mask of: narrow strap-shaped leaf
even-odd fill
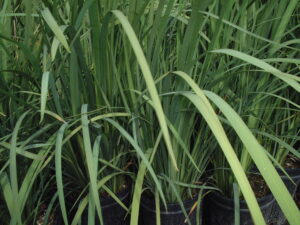
[[[9,213],[12,219],[15,215],[13,199],[13,195],[11,187],[9,181],[8,176],[6,172],[2,172],[4,173],[0,173],[0,187],[1,187],[5,202],[8,209]]]
[[[103,185],[103,188],[111,198],[115,200],[116,202],[117,203],[126,211],[128,212],[129,210],[127,206],[125,205],[124,204],[117,196],[114,192],[113,194],[113,191],[109,189],[106,185]]]
[[[178,143],[182,148],[184,152],[188,157],[188,158],[195,167],[199,173],[200,171],[200,170],[192,156],[188,148],[180,136],[177,130],[176,129],[168,119],[166,119],[167,124],[171,132],[176,139]],[[153,103],[150,98],[141,92],[137,91],[132,91],[140,95],[145,99],[147,103],[151,105],[151,107],[155,108],[155,105],[154,107]]]
[[[55,165],[56,179],[58,194],[60,205],[61,210],[63,219],[65,225],[69,225],[68,220],[66,209],[64,192],[62,176],[62,147],[63,143],[62,142],[64,134],[64,132],[68,124],[66,123],[60,127],[60,128],[57,135],[55,153]]]
[[[146,164],[143,160],[139,166],[139,168],[135,181],[132,203],[131,217],[130,221],[130,225],[138,225],[139,211],[141,199],[141,197],[143,185],[145,174],[147,170]],[[147,158],[147,153],[146,156]]]
[[[17,146],[16,151],[18,154],[34,160],[39,160],[41,159],[40,156],[39,156],[36,154],[29,152],[23,150],[25,149],[22,149],[18,147]],[[9,149],[11,148],[11,144],[5,142],[1,142],[3,143],[0,143],[0,146],[4,146],[2,147]]]
[[[23,113],[21,117],[19,118],[13,131],[11,140],[10,157],[9,162],[10,160],[10,164],[9,166],[11,187],[13,195],[14,209],[15,214],[16,214],[12,219],[17,221],[20,225],[22,224],[21,213],[20,201],[19,196],[18,180],[17,173],[17,164],[16,160],[17,150],[17,140],[18,132],[21,127],[21,124],[25,117],[29,112],[28,110],[27,112]]]
[[[156,223],[157,225],[161,225],[161,220],[160,211],[160,207],[159,194],[156,189],[155,194],[155,200],[156,216]]]
[[[22,213],[24,209],[30,195],[30,191],[31,191],[35,181],[40,172],[45,160],[34,160],[26,172],[26,174],[23,179],[22,182],[19,192],[20,206],[20,210]],[[41,149],[38,153],[38,155],[41,157],[39,158],[45,159],[46,155],[48,152],[43,149]],[[48,150],[52,149],[51,148],[48,147]],[[50,162],[49,160],[48,163]]]
[[[275,33],[273,38],[275,42],[280,42],[282,38],[287,26],[291,19],[293,12],[298,5],[299,8],[299,0],[290,0],[288,4],[287,8],[282,16],[282,17],[278,26],[274,32]],[[274,54],[276,50],[276,47],[275,49],[271,49],[271,54]]]
[[[155,111],[160,125],[163,133],[164,138],[168,151],[170,157],[175,170],[179,170],[177,165],[175,156],[173,152],[172,146],[165,116],[158,94],[157,88],[156,88],[154,80],[147,62],[139,42],[133,29],[127,19],[122,12],[116,10],[111,11],[118,19],[122,25],[125,31],[133,49],[135,53],[138,62],[146,83],[149,93],[155,107]]]
[[[56,37],[54,37],[51,47],[51,60],[54,61],[56,56],[57,51],[60,43],[59,39]],[[60,29],[62,30],[63,33],[67,27],[66,25],[62,25],[61,27],[60,25]]]
[[[186,81],[196,94],[184,93],[182,94],[186,97],[194,104],[206,121],[212,131],[220,146],[231,168],[240,187],[247,204],[250,210],[251,215],[255,224],[265,224],[265,222],[256,199],[252,189],[245,173],[233,148],[230,143],[224,130],[219,120],[217,115],[203,92],[193,80],[186,74],[179,71],[173,72]]]
[[[240,197],[238,185],[235,183],[233,183],[234,200],[234,224],[236,225],[240,225],[240,200],[239,195]]]
[[[227,20],[223,19],[216,15],[209,12],[202,11],[200,10],[199,12],[212,18],[217,19],[221,19],[223,23],[228,25],[242,32],[246,33],[246,34],[255,38],[259,40],[261,40],[274,45],[274,46],[281,47],[286,47],[292,49],[297,49],[292,47],[286,46],[282,44],[268,39],[262,36],[256,34],[233,23]]]
[[[44,221],[43,225],[45,225],[49,224],[48,222],[50,215],[52,209],[58,196],[58,192],[56,192],[53,196],[48,206],[44,217]]]
[[[137,153],[141,158],[147,168],[153,179],[157,187],[158,191],[159,192],[163,202],[166,206],[166,201],[163,194],[162,189],[162,188],[152,167],[151,164],[147,158],[146,153],[145,155],[139,145],[135,141],[129,133],[122,127],[116,122],[111,119],[105,118],[104,120],[108,121],[110,123],[116,128],[117,128],[122,135],[126,138],[129,143],[133,146]]]
[[[93,195],[92,190],[90,185],[89,201],[88,214],[88,225],[94,225],[95,223],[95,203],[93,199]],[[95,174],[97,174],[98,168],[98,161],[100,149],[100,146],[101,136],[98,136],[95,141],[93,148],[93,152],[94,166]],[[97,177],[96,178],[97,180]]]
[[[88,128],[89,122],[87,116],[87,106],[88,105],[84,104],[81,111],[82,115],[81,118],[83,135],[84,147],[85,152],[86,156],[86,162],[88,169],[90,180],[91,189],[93,197],[93,201],[96,207],[96,208],[100,222],[101,225],[103,225],[103,221],[101,208],[98,190],[97,185],[97,173],[95,170],[95,168],[92,149],[91,147],[91,143],[89,131],[89,126]]]
[[[185,218],[185,223],[189,225],[192,225],[189,218],[188,214],[185,207],[184,208],[183,200],[178,192],[178,191],[175,186],[173,182],[168,176],[164,175],[163,174],[163,178],[170,184],[171,188],[175,194],[176,198],[177,198],[177,202],[178,202],[181,208],[181,212],[184,214]]]
[[[217,50],[214,50],[211,52],[216,53],[221,53],[229,55],[240,59],[246,62],[256,66],[264,70],[265,71],[270,73],[287,83],[297,91],[300,92],[300,84],[296,81],[298,78],[289,74],[284,73],[267,63],[262,60],[259,59],[249,55],[236,50],[228,49],[221,49]]]
[[[77,30],[79,29],[81,25],[85,15],[89,8],[91,7],[95,0],[89,0],[85,1],[82,7],[78,16],[77,17],[75,24],[75,29]]]
[[[89,197],[89,195],[88,195],[84,197],[79,205],[79,206],[73,218],[71,225],[77,225],[79,222],[82,214],[86,207],[88,203]],[[122,174],[124,173],[118,172],[116,173],[112,173],[98,181],[97,185],[98,189],[102,187],[108,181],[118,175]]]
[[[220,97],[214,93],[209,91],[205,91],[205,93],[211,101],[213,101],[223,113],[231,124],[240,138],[244,144],[256,165],[269,187],[280,206],[290,224],[293,225],[297,225],[300,220],[300,212],[294,201],[280,177],[271,162],[268,158],[263,147],[259,143],[246,125],[236,112]]]
[[[68,52],[71,52],[70,48],[65,36],[64,35],[61,29],[57,23],[55,19],[52,15],[48,8],[46,8],[42,10],[41,13],[46,22],[50,28],[56,36],[57,38],[62,44],[65,47]]]
[[[41,123],[44,117],[46,106],[47,97],[48,93],[48,89],[49,75],[50,74],[49,71],[47,71],[43,73],[42,77],[41,94],[41,98],[40,103],[41,101],[41,106],[40,112],[41,114],[40,121]]]

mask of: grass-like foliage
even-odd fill
[[[127,0],[108,0],[24,1],[2,0],[0,6],[0,224],[35,224],[42,219],[46,225],[55,215],[60,215],[64,224],[77,225],[87,212],[89,225],[93,225],[97,217],[102,225],[101,197],[110,196],[127,211],[131,225],[137,225],[142,194],[152,197],[156,203],[158,225],[161,206],[178,202],[186,216],[183,201],[198,196],[198,207],[205,191],[218,190],[228,197],[239,196],[237,185],[248,206],[255,224],[266,224],[247,176],[254,168],[259,171],[291,225],[297,225],[300,220],[299,210],[277,172],[275,168],[284,169],[286,156],[300,158],[299,147],[300,114],[299,95],[300,90],[299,65],[299,1],[222,0]],[[128,207],[116,195],[125,188],[132,188],[132,200]]]

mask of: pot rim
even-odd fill
[[[119,203],[114,200],[109,194],[108,196],[100,197],[101,209],[110,207],[114,205],[119,205]],[[130,195],[131,185],[128,185],[127,187],[115,194],[119,199],[119,200],[123,202],[126,198]]]
[[[233,209],[234,207],[234,199],[221,194],[221,193],[214,191],[215,192],[211,192],[207,197],[208,197],[210,201],[212,201],[219,206],[221,206],[227,209]],[[265,196],[260,198],[256,198],[261,208],[270,207],[268,206],[272,205],[274,201],[276,201],[272,193],[270,193]],[[245,200],[240,200],[240,211],[249,211],[247,204]]]
[[[165,214],[172,215],[179,214],[183,213],[181,207],[179,203],[178,202],[176,203],[168,203],[167,206],[167,211],[164,206],[165,205],[161,205],[160,208],[160,214]],[[141,200],[141,207],[145,209],[154,213],[156,213],[155,201],[152,195],[152,197],[146,194],[143,194]],[[183,205],[187,213],[189,212],[189,211],[197,201],[198,199],[199,194],[196,194],[192,199],[188,199],[183,201]],[[200,201],[203,202],[203,200]]]

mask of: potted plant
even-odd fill
[[[48,133],[54,125],[45,126],[36,122],[39,118],[38,113],[38,104],[39,99],[36,93],[40,92],[40,81],[37,75],[41,73],[41,70],[38,59],[40,56],[40,48],[41,34],[37,34],[34,39],[29,40],[33,30],[27,25],[31,23],[31,17],[27,20],[22,21],[23,26],[15,30],[11,28],[11,24],[19,24],[19,17],[5,17],[0,18],[1,33],[0,37],[1,45],[0,50],[1,54],[0,73],[0,90],[1,94],[0,101],[0,212],[0,224],[35,224],[41,215],[41,207],[49,203],[48,193],[54,193],[49,188],[54,180],[52,176],[50,167],[51,151],[51,147],[55,144]],[[1,13],[8,14],[14,12],[19,7],[27,11],[33,7],[23,3],[14,4],[10,1],[1,6]],[[27,38],[22,38],[25,33]],[[20,38],[15,39],[16,35]]]
[[[53,135],[50,139],[47,133],[53,126],[42,127],[33,124],[38,117],[38,112],[27,111],[18,118],[12,132],[4,136],[0,140],[0,150],[1,154],[0,161],[0,179],[1,219],[1,223],[5,224],[9,223],[28,224],[34,224],[41,216],[42,207],[48,204],[50,200],[47,195],[53,192],[48,188],[53,184],[54,178],[51,173],[49,166],[53,155],[51,150],[54,146]]]
[[[274,114],[274,121],[279,121],[276,123],[274,123],[273,129],[274,133],[270,134],[265,134],[266,138],[270,139],[273,143],[270,151],[274,157],[277,163],[277,170],[292,196],[294,197],[299,186],[300,180],[300,158],[299,149],[295,148],[298,140],[299,134],[299,108],[293,106],[297,106],[294,99],[297,94],[295,91],[288,89],[284,95],[284,101],[281,101],[281,105],[282,111],[281,113]],[[274,220],[279,224],[285,224],[286,219],[279,206],[276,203],[273,207],[273,214]],[[272,97],[278,98],[279,96],[276,95]]]
[[[35,223],[39,218],[39,211],[45,212],[45,219],[50,218],[57,208],[62,214],[62,223],[107,224],[129,222],[124,219],[130,217],[130,225],[137,225],[139,210],[148,218],[142,223],[184,223],[197,224],[201,223],[204,189],[208,189],[205,180],[204,171],[216,150],[222,150],[221,163],[232,170],[227,181],[230,192],[232,182],[237,182],[255,224],[265,224],[264,219],[245,173],[255,164],[291,224],[297,224],[300,219],[299,212],[267,155],[274,150],[281,160],[281,151],[270,147],[293,145],[290,136],[295,136],[293,122],[298,123],[296,117],[289,117],[289,109],[285,114],[277,115],[277,107],[286,106],[280,97],[296,100],[295,95],[283,95],[278,91],[287,90],[287,86],[299,91],[298,79],[294,75],[293,68],[284,67],[298,55],[292,39],[299,19],[293,12],[299,2],[234,1],[164,0],[160,1],[138,0],[120,1],[20,1],[6,1],[1,5],[0,64],[0,153],[6,156],[0,160],[0,208],[11,215],[7,220],[12,224]],[[131,186],[127,179],[128,175],[133,178],[133,197],[131,207],[129,200]],[[39,109],[40,119],[32,113],[21,115],[29,108],[35,112]],[[282,128],[280,132],[269,132],[269,124]],[[138,168],[136,177],[128,168],[132,163]],[[288,118],[289,124],[269,123]],[[239,202],[239,191],[236,187],[235,202]],[[52,194],[51,199],[45,199],[46,192]],[[275,108],[272,112],[264,110],[270,106]],[[107,210],[113,211],[114,222]],[[280,134],[280,141],[273,139]],[[245,60],[243,64],[234,58]],[[268,126],[261,122],[261,118],[267,122]],[[271,135],[267,141],[265,134]],[[177,216],[169,217],[170,212]]]
[[[125,224],[126,217],[130,201],[131,193],[131,187],[129,178],[131,174],[128,168],[129,159],[128,154],[127,145],[123,143],[122,139],[119,134],[104,123],[98,123],[101,118],[109,117],[112,115],[105,115],[95,116],[89,120],[87,110],[87,105],[83,105],[82,110],[81,123],[73,123],[70,128],[65,128],[69,125],[63,124],[58,133],[56,143],[55,168],[59,200],[62,213],[62,217],[65,224],[70,218],[74,224],[81,220],[83,224],[91,223],[102,224]],[[82,134],[78,133],[82,128]],[[67,133],[64,139],[64,133]]]
[[[234,129],[238,132],[238,127],[242,127],[244,132],[239,135],[248,148],[250,143],[246,141],[248,137],[255,142],[257,149],[252,150],[248,149],[253,159],[261,171],[267,164],[267,169],[262,173],[267,182],[271,186],[275,196],[282,206],[285,204],[281,195],[282,194],[291,200],[291,198],[285,189],[283,184],[271,163],[265,154],[262,150],[262,146],[260,146],[247,127],[235,112],[216,95],[211,92],[205,92],[205,93],[231,121],[234,125]],[[205,96],[203,92],[193,80],[186,74],[182,72],[176,72],[174,73],[185,81],[180,85],[176,85],[180,91],[172,91],[186,97],[190,102],[194,104],[204,117],[206,122],[208,123],[226,156],[232,168],[242,168],[235,157],[231,146],[215,113]],[[142,53],[141,48],[132,28],[124,16],[119,11],[113,11],[113,13],[121,23],[124,28],[126,33],[133,48],[135,54],[138,58],[139,65],[144,76],[146,77],[151,75],[145,58]],[[153,107],[156,112],[156,115],[160,121],[160,125],[164,135],[166,134],[165,124],[161,121],[165,120],[164,115],[161,111],[161,107],[157,101],[157,98],[153,85],[151,90],[148,85],[147,89],[150,93],[150,97],[142,93],[137,92],[143,98]],[[249,184],[245,176],[242,171],[237,171],[233,170],[237,179],[238,179],[243,193],[248,193],[244,195],[248,203],[251,207],[251,201],[257,203],[252,193],[249,189]],[[141,192],[141,188],[145,171],[144,167],[140,167],[141,173],[140,172],[141,178],[138,176],[135,187],[135,194],[133,198],[135,209],[139,208],[139,200]],[[156,184],[160,197],[164,199],[160,185],[157,179],[154,179],[153,171],[145,158],[143,158],[145,165],[152,173],[151,175]],[[185,84],[190,87],[197,94],[187,93],[180,93],[183,89]],[[272,174],[279,187],[285,191],[279,193],[279,188],[274,187],[273,180],[269,178],[267,174]],[[174,160],[177,152],[172,150],[172,152],[169,152],[170,158],[175,168],[177,164]],[[136,224],[136,210],[132,212],[131,224]],[[258,217],[253,216],[254,220],[259,220],[263,221],[262,215],[257,212]],[[168,135],[164,137],[165,144],[170,143]],[[180,106],[184,104],[184,100],[175,102]],[[297,211],[295,205],[292,206],[292,211],[296,214]],[[202,100],[207,108],[203,109],[200,103]],[[290,217],[290,221],[295,221],[295,218]],[[140,127],[136,126],[139,132],[140,132]],[[165,104],[169,107],[173,104]],[[221,132],[217,132],[217,128],[221,130]],[[256,203],[255,206],[252,208],[259,207]],[[259,65],[258,60],[254,63]],[[166,110],[166,114],[168,117],[168,110]],[[174,113],[174,109],[169,111]],[[258,158],[263,157],[263,161]],[[132,131],[136,135],[137,132]],[[250,56],[245,55],[246,58]],[[181,107],[174,107],[177,109]],[[233,158],[229,157],[230,154]],[[253,211],[250,212],[254,215]]]
[[[237,65],[230,74],[228,79],[220,78],[221,84],[229,87],[228,83],[234,83],[230,89],[224,90],[222,95],[239,113],[261,144],[265,148],[274,164],[275,167],[279,166],[288,151],[292,149],[293,141],[288,144],[281,142],[285,139],[283,133],[279,134],[278,130],[289,130],[291,136],[297,136],[296,128],[288,129],[285,125],[290,126],[294,123],[293,121],[297,114],[294,110],[290,110],[290,105],[286,102],[293,101],[293,97],[285,95],[288,92],[298,94],[299,88],[296,76],[287,84],[281,81],[288,81],[278,75],[282,73],[269,64],[264,63],[260,64],[255,58],[242,54],[237,54],[233,51],[222,50],[215,52],[220,52],[234,57],[224,59],[227,65]],[[208,211],[214,209],[220,209],[220,217],[214,215],[210,215],[211,224],[233,224],[235,217],[234,211],[241,214],[241,223],[252,224],[252,220],[246,205],[242,202],[239,203],[240,210],[235,207],[233,196],[233,184],[235,180],[221,152],[213,159],[216,170],[214,176],[215,181],[223,192],[216,201],[216,194],[212,194],[210,200],[208,200]],[[278,41],[282,38],[282,29],[288,29],[289,21],[296,6],[294,3],[288,3],[280,6],[284,9],[289,8],[285,11],[281,11],[288,14],[284,21],[272,24],[260,26],[255,32],[258,36]],[[236,137],[241,135],[232,132],[231,127],[226,131],[232,136],[231,139],[244,169],[249,174],[249,178],[253,179],[252,172],[258,173],[252,158],[246,149],[245,142],[242,142]],[[256,46],[255,50],[259,49],[262,45],[262,39],[253,38],[242,32],[246,31],[240,29],[237,35],[242,41],[235,44],[246,51],[249,51],[248,45]],[[250,53],[262,58],[271,57],[274,59],[264,59],[270,63],[280,61],[281,53],[274,45],[267,46],[263,52]],[[267,221],[271,221],[275,218],[272,212],[273,202],[272,196],[265,192],[265,197],[258,200],[263,210]],[[280,64],[281,71],[290,71],[290,67],[293,60],[288,59]],[[257,18],[263,20],[270,16],[266,11],[262,10]],[[247,63],[238,66],[233,58],[237,57]],[[240,21],[235,24],[241,23],[246,26],[249,20],[241,16]],[[293,50],[286,50],[286,53],[292,57],[297,53]],[[249,64],[260,68],[261,72],[250,69]],[[283,118],[287,118],[287,114],[291,117],[284,126],[282,122]],[[271,7],[268,3],[264,6],[264,2],[260,7]],[[262,71],[269,73],[262,77]],[[284,144],[287,148],[286,151],[282,150]],[[273,34],[267,31],[272,28]],[[283,113],[283,105],[287,113]],[[269,184],[262,184],[266,187]],[[247,13],[251,17],[251,12]],[[256,76],[261,77],[259,80]],[[272,78],[273,75],[277,76]]]
[[[66,12],[66,17],[72,20],[69,26],[60,28],[59,24],[66,23],[60,17],[54,14],[56,5],[48,5],[41,10],[41,15],[45,23],[43,27],[45,36],[49,41],[44,52],[44,72],[42,78],[42,88],[40,101],[41,115],[42,120],[45,113],[49,112],[63,124],[55,133],[57,137],[55,156],[55,169],[59,202],[62,218],[66,225],[70,220],[74,224],[80,220],[84,223],[95,224],[126,224],[127,213],[129,206],[131,183],[129,178],[132,174],[128,169],[130,158],[128,145],[117,129],[101,118],[109,117],[116,118],[129,116],[128,107],[121,96],[123,95],[119,82],[114,82],[111,76],[119,80],[115,62],[111,59],[118,56],[118,52],[114,52],[109,49],[109,43],[104,42],[99,45],[100,32],[102,14],[98,14],[104,5],[97,2],[82,2],[73,7],[73,12]],[[82,38],[91,25],[93,28],[90,35],[86,38]],[[108,32],[111,38],[117,30],[112,27],[112,32]],[[120,119],[119,123],[126,127],[127,122]],[[78,18],[74,19],[73,16],[79,14]],[[47,52],[51,47],[51,55]],[[88,111],[85,103],[90,107]],[[98,50],[103,47],[103,51]],[[107,54],[104,49],[108,49]],[[98,16],[94,16],[95,12]]]

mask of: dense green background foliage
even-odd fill
[[[295,147],[299,139],[300,126],[299,83],[299,18],[300,5],[298,0],[285,1],[237,0],[220,1],[198,0],[42,0],[0,0],[0,220],[0,224],[34,224],[44,212],[46,220],[57,210],[61,211],[65,224],[77,224],[84,209],[88,208],[90,225],[96,216],[102,218],[100,197],[107,194],[119,201],[115,195],[126,185],[133,188],[133,198],[131,207],[124,206],[130,213],[131,225],[137,224],[142,190],[155,197],[162,204],[181,202],[205,190],[215,189],[230,197],[233,195],[233,184],[238,183],[256,224],[265,224],[247,176],[254,167],[258,169],[284,212],[289,222],[296,225],[300,218],[299,210],[276,172],[275,167],[282,168],[288,154],[299,158],[299,150]]]

